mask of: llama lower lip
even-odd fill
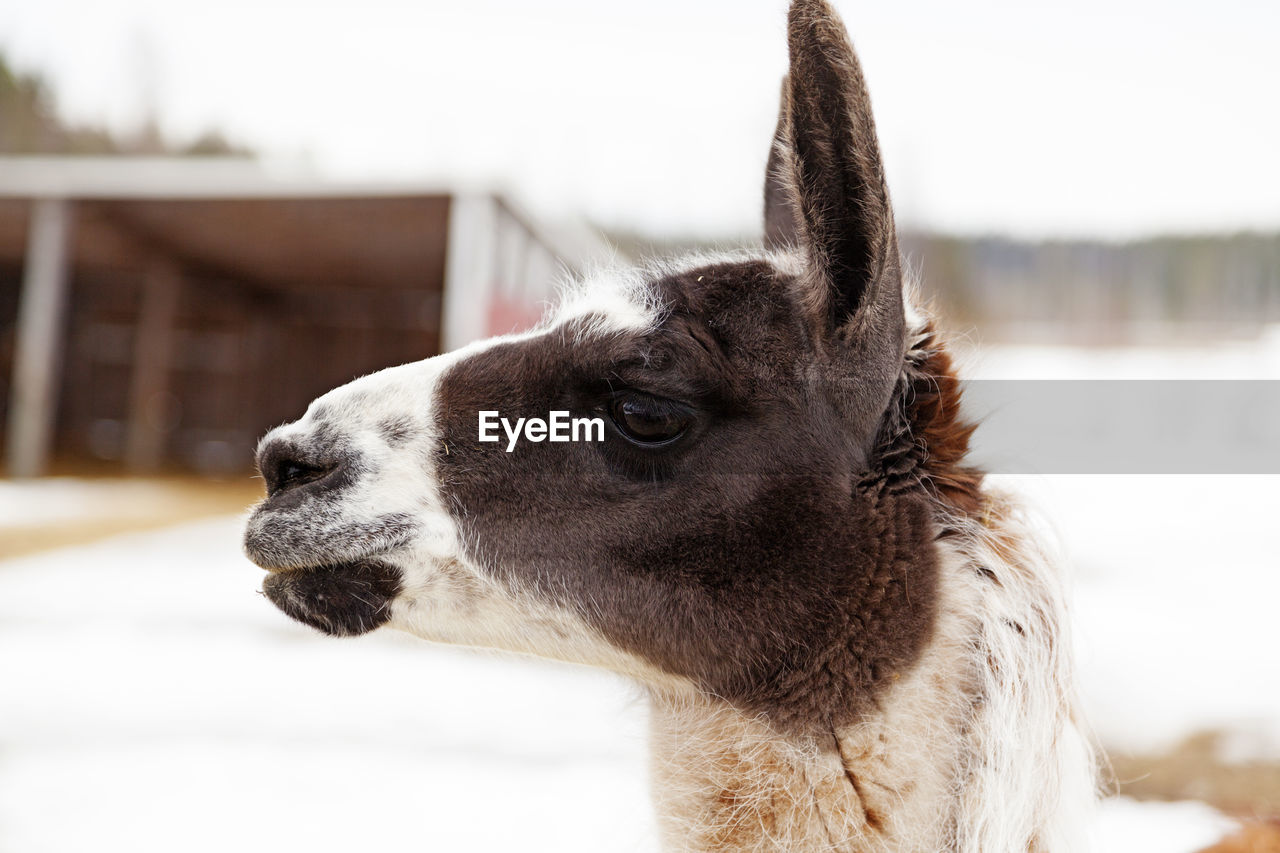
[[[399,570],[379,560],[367,559],[355,562],[272,573],[264,579],[262,591],[271,602],[291,618],[329,634],[337,636],[351,636],[370,632],[390,619],[390,605],[401,589],[401,576]]]

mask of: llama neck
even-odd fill
[[[665,849],[699,851],[797,850],[802,851],[892,851],[952,849],[947,840],[954,836],[953,788],[960,763],[957,747],[962,723],[955,713],[958,704],[939,674],[946,663],[937,647],[926,653],[926,660],[892,690],[875,716],[830,734],[782,735],[761,719],[748,716],[713,697],[654,697],[651,704],[652,773]]]
[[[1006,503],[989,498],[989,527],[956,531],[941,544],[940,606],[933,638],[916,663],[857,722],[828,734],[789,736],[711,696],[654,694],[651,703],[652,778],[666,849],[696,851],[942,851],[974,853],[997,850],[1052,851],[1080,849],[1074,835],[1086,824],[1094,790],[1091,749],[1073,721],[1070,673],[1065,657],[1060,594],[1051,570],[1028,544]]]

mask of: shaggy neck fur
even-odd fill
[[[939,606],[934,637],[915,666],[898,677],[875,707],[852,724],[824,733],[788,734],[711,696],[652,694],[652,773],[664,839],[671,850],[942,851],[969,853],[1065,851],[1079,849],[1075,835],[1086,822],[1094,787],[1091,749],[1074,721],[1063,598],[1055,570],[1011,500],[984,486],[981,474],[962,465],[972,427],[959,420],[959,388],[948,357],[930,326],[923,325],[913,334],[896,406],[882,433],[879,473],[885,489],[925,489],[933,507],[940,572]]]

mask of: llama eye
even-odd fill
[[[677,403],[639,395],[623,395],[613,399],[609,405],[609,414],[615,425],[626,438],[635,443],[652,447],[671,443],[683,435],[693,419],[692,413]]]

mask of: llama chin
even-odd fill
[[[263,583],[263,591],[269,600],[292,618],[335,636],[362,634],[381,626],[390,619],[389,605],[402,591],[401,577],[397,570],[377,560],[363,560],[358,562],[271,574]]]
[[[1064,602],[1055,564],[1013,501],[990,488],[966,459],[972,427],[960,414],[960,386],[941,337],[906,281],[865,83],[843,26],[823,0],[793,0],[788,19],[790,66],[765,182],[765,246],[756,251],[670,260],[591,276],[536,328],[365,377],[321,396],[301,419],[264,437],[257,457],[269,492],[248,523],[245,551],[271,573],[265,591],[286,614],[333,634],[359,633],[385,624],[434,641],[502,649],[613,669],[643,685],[651,704],[654,793],[664,837],[672,850],[1072,851],[1094,796],[1094,758],[1076,715]],[[485,412],[500,412],[514,424],[557,411],[601,421],[600,441],[484,441],[476,430]]]

